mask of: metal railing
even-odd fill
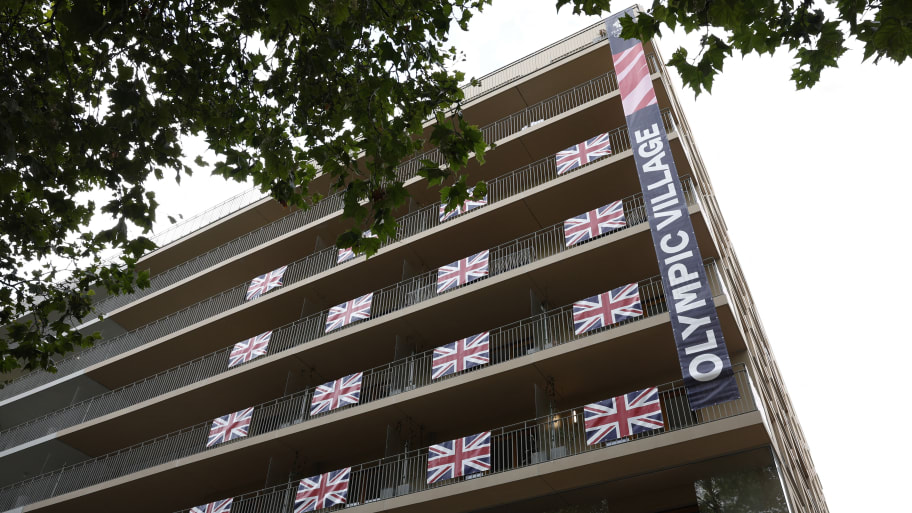
[[[325,217],[335,213],[342,208],[342,194],[332,194],[305,210],[298,210],[275,221],[234,239],[187,261],[151,277],[149,287],[127,294],[109,297],[95,305],[96,313],[104,314],[201,272],[213,266]]]
[[[144,379],[104,393],[9,428],[0,433],[0,450],[5,450],[65,428],[88,421],[226,371],[230,346]],[[146,333],[140,328],[123,336],[135,335],[136,341],[119,343],[120,337],[95,347],[104,348],[115,342],[124,351],[243,304],[247,287],[246,282],[149,325]],[[562,241],[562,225],[555,225],[491,250],[491,271],[495,274],[551,254],[556,241]],[[488,194],[491,204],[556,178],[555,162],[552,156],[490,181]],[[372,317],[436,295],[436,271],[431,271],[393,287],[397,291],[375,296]],[[336,266],[337,249],[331,247],[312,254],[291,264],[283,277],[287,286]],[[401,217],[395,241],[407,238],[440,224],[438,203]],[[640,194],[625,198],[624,203],[628,226],[635,226],[646,220]],[[681,181],[689,205],[697,202],[692,181],[688,175]],[[612,132],[612,143],[616,138],[618,145],[629,144],[625,127]],[[94,363],[93,348],[81,354],[80,365]],[[274,330],[273,339],[296,324],[292,324]]]
[[[428,448],[422,448],[351,467],[346,505],[329,508],[325,511],[353,508],[360,505],[471,480],[594,451],[607,450],[621,444],[665,434],[756,411],[756,403],[748,385],[749,377],[742,364],[734,375],[741,394],[740,399],[695,411],[690,410],[688,398],[681,380],[659,386],[659,397],[662,407],[664,427],[632,435],[613,442],[589,445],[585,436],[584,407],[578,407],[491,430],[491,471],[440,481],[429,485],[426,481]],[[234,497],[231,507],[232,513],[292,513],[300,476],[287,483]]]
[[[592,79],[491,123],[481,128],[484,139],[488,144],[499,141],[533,126],[534,123],[555,117],[617,90],[617,79],[613,70]],[[414,178],[423,166],[423,161],[430,160],[441,166],[446,163],[438,148],[432,148],[405,162],[397,168],[397,176],[399,180],[404,181]],[[654,54],[649,54],[646,59],[651,73],[656,73],[659,68]]]
[[[152,236],[151,240],[160,248],[180,239],[199,229],[219,220],[252,204],[268,196],[257,187],[253,187],[231,197],[175,224],[169,226]]]
[[[520,59],[500,68],[477,79],[478,85],[467,83],[462,86],[465,102],[478,98],[539,70],[555,62],[562,60],[599,43],[606,39],[602,32],[605,26],[605,21],[601,20],[565,38]]]
[[[104,314],[204,270],[218,263],[294,230],[341,209],[342,205],[341,193],[336,193],[325,198],[309,209],[293,213],[152,277],[148,288],[129,294],[105,298],[94,307],[98,313]],[[492,144],[520,131],[537,121],[551,118],[617,90],[617,83],[614,70],[487,125],[481,129],[486,142]],[[398,179],[404,182],[416,177],[423,166],[422,161],[431,160],[442,166],[446,161],[436,147],[414,157],[399,165],[396,172]],[[646,58],[651,71],[655,72],[657,68],[654,55],[650,54]]]
[[[240,286],[186,308],[169,316],[94,346],[78,355],[63,359],[57,364],[58,372],[53,374],[42,371],[33,371],[14,380],[0,391],[0,401],[50,382],[187,326],[202,315],[210,316],[228,309],[227,304],[236,304]],[[199,272],[221,262],[336,212],[342,208],[342,197],[340,193],[329,196],[309,209],[297,211],[158,275],[152,278],[150,287],[130,294],[108,298],[95,307],[101,311],[109,311]],[[520,113],[509,116],[486,127],[486,140],[496,141],[487,137],[507,137],[511,130],[520,131],[536,115],[554,116],[616,89],[613,71],[524,110],[537,113],[533,116]],[[523,175],[557,178],[553,158],[547,157],[505,176],[521,180]],[[396,241],[401,240],[399,234],[413,234],[415,227],[430,226],[434,213],[429,206],[419,211],[423,214],[409,219],[409,230],[398,230]],[[624,125],[611,131],[611,142],[614,154],[629,150],[627,130]],[[401,165],[399,170],[416,177],[421,158],[416,158]],[[668,133],[674,132],[676,126],[670,108],[662,111]],[[312,256],[316,260],[332,263],[330,247],[320,257]],[[321,267],[308,273],[302,269],[299,280],[330,268]],[[435,149],[420,157],[442,160],[438,153],[434,158]],[[298,271],[289,269],[288,280]],[[505,177],[503,188],[509,190]]]
[[[206,443],[212,420],[207,421],[116,451],[62,468],[0,489],[0,511],[49,498],[208,450]],[[571,304],[491,330],[489,340],[490,365],[495,365],[667,312],[665,296],[660,277],[656,276],[638,283],[643,315],[579,335],[575,334]],[[346,409],[388,397],[481,368],[475,368],[435,380],[431,378],[433,350],[428,351],[364,371],[359,404],[342,407]],[[253,437],[334,413],[342,408],[311,416],[309,407],[316,387],[311,388],[272,400],[255,406],[247,438]],[[708,261],[705,265],[713,297],[722,293],[721,279],[716,262]],[[273,347],[271,340],[269,348],[271,354]]]
[[[478,79],[478,86],[467,82],[461,86],[464,93],[464,103],[483,96],[555,62],[574,55],[579,52],[606,39],[600,32],[604,25],[604,21],[600,21],[565,38],[501,68],[485,75]],[[160,248],[189,234],[253,203],[267,196],[255,186],[215,205],[154,235],[152,239]]]

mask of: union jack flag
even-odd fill
[[[575,244],[621,228],[626,226],[624,209],[622,201],[617,201],[566,220],[564,226],[565,243],[568,248]]]
[[[461,204],[456,206],[452,211],[446,213],[446,205],[442,204],[439,207],[439,222],[443,222],[450,219],[474,209],[488,204],[487,195],[477,200],[471,198],[474,188],[468,190],[469,198]]]
[[[347,261],[356,257],[357,256],[354,252],[352,248],[344,248],[338,250],[337,265]],[[369,229],[362,233],[362,238],[376,238]]]
[[[270,330],[234,345],[234,347],[229,356],[228,368],[250,361],[253,359],[266,354],[272,331]]]
[[[432,364],[432,379],[437,379],[444,376],[489,363],[489,332],[486,331],[434,349]]]
[[[303,479],[299,483],[294,505],[293,513],[303,513],[346,503],[351,467],[338,470]]]
[[[633,46],[614,55],[613,56],[624,113],[628,116],[645,107],[657,103],[656,96],[642,44],[638,42]]]
[[[248,287],[245,300],[249,301],[257,298],[269,291],[275,288],[282,286],[282,277],[288,266],[283,266],[268,273],[259,276],[253,279]]]
[[[337,264],[340,264],[349,260],[353,259],[356,255],[351,247],[347,248],[338,249]]]
[[[586,405],[584,410],[587,444],[592,445],[603,442],[609,441],[664,427],[660,401],[657,387],[652,387],[609,399]]]
[[[229,498],[210,503],[205,505],[194,507],[190,509],[189,513],[229,513],[234,498]]]
[[[333,410],[345,405],[359,403],[363,372],[350,375],[328,382],[322,385],[317,386],[312,399],[310,416],[320,413]]]
[[[491,467],[490,453],[491,449],[490,443],[491,434],[489,431],[465,437],[435,445],[429,446],[427,482],[429,484],[442,480],[488,471]]]
[[[354,299],[333,307],[329,311],[325,325],[325,333],[329,332],[359,320],[370,318],[370,315],[373,293],[368,294]]]
[[[488,275],[489,251],[486,250],[444,266],[438,268],[437,281],[437,294],[441,293],[445,291],[481,278]]]
[[[206,447],[211,447],[215,445],[235,439],[247,436],[254,408],[252,407],[231,414],[220,417],[214,420],[211,427]]]
[[[605,327],[623,320],[639,316],[643,314],[638,291],[638,285],[634,283],[623,286],[601,294],[573,303],[573,318],[576,336],[594,329]]]
[[[596,136],[584,142],[577,144],[557,153],[556,156],[556,169],[557,175],[561,175],[603,157],[611,155],[610,137],[608,133],[604,133]]]

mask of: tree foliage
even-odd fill
[[[370,254],[396,229],[392,211],[407,200],[407,192],[394,173],[396,165],[429,143],[438,147],[447,162],[442,167],[427,161],[422,173],[430,186],[439,186],[442,200],[452,207],[466,198],[470,186],[459,171],[472,157],[482,160],[485,147],[480,131],[463,120],[460,109],[462,74],[452,70],[458,52],[445,44],[451,27],[462,27],[491,0],[118,0],[0,0],[0,323],[7,329],[0,341],[0,370],[54,368],[54,357],[95,341],[99,335],[71,329],[92,314],[92,290],[122,293],[148,284],[148,276],[136,271],[136,260],[155,245],[144,236],[156,220],[155,195],[146,189],[151,179],[190,174],[182,144],[189,136],[203,136],[217,161],[196,163],[225,178],[253,182],[288,207],[307,208],[321,197],[307,186],[319,172],[332,177],[333,191],[344,191],[344,214],[353,219],[354,229],[341,235],[337,244]],[[910,52],[910,3],[899,0],[836,1],[824,12],[809,2],[755,0],[682,2],[658,0],[635,20],[623,19],[624,35],[649,39],[664,27],[702,32],[700,56],[693,60],[680,48],[669,61],[695,91],[708,90],[732,52],[767,54],[784,47],[794,52],[797,62],[792,78],[799,88],[812,86],[844,53],[851,36],[865,44],[865,56],[903,62]],[[612,9],[606,0],[557,0],[579,13],[602,14]],[[120,261],[103,262],[98,253],[105,248],[116,248]],[[112,220],[100,229],[89,229],[100,218]],[[382,239],[360,237],[368,227]]]
[[[320,198],[307,187],[318,171],[333,177],[335,189],[345,191],[345,214],[382,236],[394,233],[393,209],[403,203],[407,193],[393,172],[396,165],[425,144],[422,127],[426,119],[438,120],[428,139],[446,154],[449,166],[427,170],[439,184],[485,149],[480,132],[463,121],[459,110],[461,74],[446,69],[457,53],[444,45],[452,23],[463,28],[485,0],[274,0],[28,1],[3,0],[0,4],[0,140],[0,229],[0,302],[3,306],[0,323],[8,327],[7,339],[0,342],[3,371],[19,367],[53,369],[52,356],[92,343],[98,336],[69,329],[91,313],[91,289],[103,287],[115,294],[144,284],[148,277],[134,273],[136,259],[153,246],[145,236],[130,237],[130,224],[147,231],[155,220],[155,198],[145,187],[150,178],[192,171],[183,161],[182,139],[193,134],[203,136],[219,159],[211,165],[215,174],[241,181],[251,180],[284,204],[305,208]],[[102,263],[97,252],[108,245],[122,250],[124,265]],[[96,210],[115,219],[112,227],[95,231],[86,229]],[[360,240],[357,228],[344,239],[367,252],[376,251],[377,239]],[[98,207],[80,191],[109,190],[111,199]],[[63,280],[59,262],[83,261]]]
[[[700,513],[785,513],[789,511],[778,472],[774,465],[764,467],[750,468],[720,474],[695,481],[694,486]]]
[[[824,69],[838,66],[838,62],[848,49],[847,43],[854,38],[863,44],[865,59],[873,57],[875,63],[885,58],[902,64],[912,53],[912,3],[907,0],[828,0],[825,6],[809,0],[704,0],[692,1],[654,0],[650,6],[634,20],[622,19],[622,36],[647,40],[660,34],[663,27],[667,29],[683,28],[687,33],[698,32],[700,36],[700,52],[692,60],[684,47],[677,48],[668,63],[681,75],[684,84],[698,94],[703,90],[710,92],[715,77],[722,71],[724,62],[735,53],[764,55],[786,50],[793,54],[796,62],[790,78],[799,90],[817,84]],[[598,14],[610,9],[607,0],[558,0],[558,6],[573,3],[574,13]]]

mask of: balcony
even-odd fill
[[[226,363],[233,344],[199,358],[184,362],[168,370],[13,427],[0,433],[0,452],[51,434],[58,440],[73,444],[90,454],[99,452],[98,440],[91,447],[85,446],[84,436],[66,428],[87,423],[98,426],[93,420],[108,416],[109,424],[114,413],[124,409],[131,409],[130,415],[118,417],[117,422],[124,423],[127,417],[140,415],[144,402],[166,395],[175,400],[173,392],[200,382],[209,381],[224,374],[233,374],[244,366],[228,368]],[[563,240],[563,227],[560,223],[490,249],[490,277],[495,277],[566,251],[574,251],[577,246],[567,248]],[[438,296],[435,285],[437,276],[436,269],[375,292],[372,319],[405,309]],[[318,339],[333,336],[323,333],[326,310],[273,330],[268,355],[275,355],[293,347]],[[493,204],[512,194],[554,178],[553,158],[493,181],[489,194]],[[402,222],[399,227],[403,239],[440,224],[436,205],[406,216],[420,222]],[[627,226],[613,234],[621,234],[630,228],[647,229],[642,196],[637,194],[623,200]],[[133,433],[138,436],[152,428],[159,427],[170,416],[158,400],[153,408],[159,421],[155,426],[121,425],[117,432]],[[284,375],[293,360],[278,364],[268,376],[260,376],[257,381],[259,390],[268,390],[278,376]],[[214,408],[231,406],[213,398],[196,397],[205,404],[193,407],[200,412]],[[695,205],[697,201],[692,182],[686,176],[682,183],[689,205]],[[324,262],[335,263],[336,250],[332,248],[315,254]],[[188,394],[186,389],[179,397],[189,408],[200,390]],[[286,275],[291,277],[284,287],[290,287],[300,276],[293,263]],[[245,284],[229,290],[242,303]],[[645,232],[639,236],[640,246],[648,243]],[[305,270],[313,260],[309,257],[302,260]],[[374,342],[373,353],[383,360]],[[141,353],[135,357],[145,360],[149,359],[148,355]],[[224,304],[224,298],[215,298],[214,304]],[[164,345],[156,350],[174,353]],[[138,363],[127,366],[136,373]],[[216,337],[206,337],[217,343],[221,340]],[[488,205],[480,213],[496,206]],[[233,393],[238,400],[244,396]],[[372,365],[368,358],[364,365]],[[111,443],[106,436],[101,440]],[[260,400],[250,396],[250,401]]]
[[[462,86],[465,96],[463,101],[467,103],[475,101],[488,94],[531,74],[570,57],[606,40],[600,31],[604,26],[604,21],[599,21],[581,30],[529,55],[500,68],[477,79],[478,85],[466,84]]]
[[[150,287],[135,294],[112,297],[97,305],[99,313],[109,313],[138,299],[186,279],[211,267],[325,217],[341,209],[341,194],[334,194],[307,211],[299,211],[175,267],[154,276]],[[617,86],[613,70],[587,82],[487,125],[482,130],[485,140],[491,143],[498,143],[532,126],[535,122],[551,119],[616,91]],[[425,159],[443,163],[443,159],[438,150],[432,149],[413,158],[399,166],[398,173],[399,179],[407,183],[417,179],[417,173]],[[517,158],[509,154],[504,160],[515,163]],[[655,56],[650,56],[649,63],[656,70]],[[497,168],[496,163],[490,161],[487,168]],[[495,150],[489,155],[489,159],[497,155]],[[621,124],[624,117],[620,115],[616,116]]]
[[[47,384],[177,331],[243,304],[244,283],[230,289],[161,319],[120,336],[98,344],[94,347],[78,355],[65,359],[58,364],[59,372],[55,374],[35,372],[22,376],[0,391],[0,401]],[[489,186],[489,199],[490,203],[499,202],[557,179],[552,155],[490,181]],[[286,274],[287,283],[303,280],[324,272],[336,266],[334,248],[330,247],[292,263]],[[393,245],[405,239],[432,229],[440,224],[436,214],[438,202],[400,218],[400,226],[396,239],[387,245]],[[629,143],[626,128],[622,126],[610,132],[615,155],[612,159],[628,156]],[[624,174],[623,182],[618,183],[621,190],[639,189],[634,172]],[[673,138],[675,126],[670,110],[663,111],[667,129]],[[120,386],[121,383],[103,383],[110,388]],[[267,235],[259,235],[263,242],[270,240]],[[163,302],[166,297],[160,296],[157,301]],[[684,158],[680,153],[676,153],[678,159]],[[305,212],[313,213],[318,207]],[[545,204],[544,209],[553,209]]]
[[[156,511],[202,502],[198,486],[190,476],[210,474],[218,477],[220,489],[234,489],[245,478],[223,470],[238,465],[244,468],[262,464],[262,454],[232,448],[263,437],[261,451],[307,450],[311,461],[319,461],[336,452],[341,460],[362,457],[367,446],[378,441],[376,435],[360,441],[358,449],[325,446],[318,441],[327,434],[290,432],[296,424],[304,427],[314,421],[306,419],[309,394],[304,393],[256,406],[248,437],[234,440],[211,449],[212,458],[204,459],[192,456],[204,451],[209,422],[89,461],[80,463],[0,491],[0,507],[8,508],[48,500],[34,505],[30,510],[57,511],[87,510],[106,504],[123,503],[142,486],[167,486],[171,493],[146,500],[138,507]],[[493,474],[609,448],[587,446],[583,435],[581,407],[494,430],[492,444]],[[428,487],[424,481],[426,450],[419,450],[354,467],[349,495],[350,506],[417,492],[463,481],[459,480]],[[736,372],[742,399],[691,413],[681,382],[660,386],[666,428],[627,439],[622,444],[726,419],[756,410],[746,372],[742,369]],[[404,361],[373,372],[375,386],[365,387],[363,404],[401,393],[409,389],[390,386],[406,384],[410,379],[406,375],[429,375],[429,368],[402,373],[403,365],[410,369],[419,368]],[[491,343],[506,360],[492,360],[492,367],[510,360],[530,359],[526,351],[516,352],[516,325],[494,330]],[[335,433],[363,432],[375,434],[363,421],[349,417],[343,426],[322,424]],[[726,450],[756,446],[757,441],[748,442],[729,432],[729,444],[735,436],[734,446]],[[757,414],[752,437],[766,443],[765,432]],[[464,399],[461,405],[443,400],[449,412],[460,407],[485,407]],[[470,426],[469,432],[444,432],[447,439],[483,430],[488,427]],[[463,374],[464,378],[482,374],[476,369]],[[262,491],[244,496],[240,500],[263,496]],[[285,432],[283,439],[262,435]],[[340,417],[339,410],[321,417]],[[569,335],[563,343],[583,338]],[[497,397],[496,402],[507,404],[507,397]],[[552,326],[538,332],[556,333]],[[451,414],[441,421],[445,425],[453,419]],[[547,312],[555,320],[560,312]],[[388,409],[397,402],[384,401]],[[359,405],[346,408],[350,411],[361,409]],[[697,453],[705,456],[705,445]],[[540,326],[543,319],[532,319]],[[572,322],[566,332],[572,334]]]
[[[524,108],[527,104],[523,99],[550,97],[548,90],[560,91],[582,80],[578,77],[588,78],[583,70],[594,69],[593,62],[604,63],[611,60],[605,54],[589,52],[595,47],[608,48],[600,32],[604,22],[597,22],[540,50],[479,78],[479,85],[464,84],[463,108],[471,123],[484,125],[510,112]],[[278,208],[267,208],[264,212],[252,213],[247,207],[265,196],[254,188],[233,197],[157,234],[154,238],[161,248],[141,258],[140,265],[151,269],[154,275],[187,259],[220,245],[219,241],[230,240],[241,234],[225,236],[233,231],[240,215],[251,213],[240,225],[247,226],[255,219],[273,220],[276,216]],[[499,92],[510,86],[505,96],[497,99],[497,108],[492,108],[491,93]],[[546,86],[541,85],[539,80],[523,80],[544,71]],[[233,217],[230,229],[221,222],[229,217]],[[571,72],[570,67],[581,71]],[[562,71],[555,71],[559,65]],[[511,109],[503,113],[504,108]]]
[[[96,310],[102,314],[110,313],[139,299],[190,277],[218,264],[336,212],[341,209],[341,194],[337,193],[326,198],[310,209],[292,213],[277,221],[258,229],[152,277],[150,287],[131,294],[107,298],[96,305]],[[530,127],[535,123],[553,118],[573,110],[598,98],[604,97],[616,91],[617,85],[615,73],[611,71],[575,87],[482,127],[484,138],[489,144],[495,144]],[[397,173],[399,179],[407,183],[418,178],[417,174],[423,160],[431,160],[441,165],[445,161],[436,148],[418,155],[399,166]],[[654,74],[658,68],[653,54],[647,59]],[[508,156],[505,160],[516,162],[515,158]],[[670,122],[670,112],[667,116]]]
[[[428,453],[427,447],[351,467],[347,504],[326,511],[356,508],[360,511],[473,511],[517,498],[541,495],[543,488],[551,492],[627,477],[638,472],[658,472],[671,463],[689,459],[704,459],[729,451],[770,443],[759,419],[748,373],[742,368],[734,374],[743,396],[739,400],[691,412],[682,381],[667,383],[658,387],[665,427],[629,436],[608,444],[586,445],[583,406],[491,430],[491,471],[428,484],[426,480]],[[289,511],[295,497],[299,479],[284,484],[234,497],[231,512],[279,513]],[[718,430],[737,430],[739,440],[728,439],[720,448]],[[627,466],[617,460],[630,459],[629,454],[635,454],[642,460],[637,467]],[[669,447],[682,441],[689,441],[689,450],[673,450]],[[709,438],[715,438],[715,447],[705,452]],[[471,500],[458,497],[469,490],[473,492]]]
[[[153,241],[161,248],[209,225],[223,219],[244,208],[265,198],[267,195],[255,188],[251,188],[240,193],[180,222],[173,225],[159,232],[152,237]]]
[[[31,492],[24,492],[20,488],[45,490],[39,495],[50,493],[42,484],[54,483],[54,495],[81,488],[169,461],[205,451],[204,443],[194,443],[200,440],[204,442],[210,426],[210,420],[198,425],[156,438],[135,446],[67,467],[55,472],[0,490],[0,508],[11,507],[10,497],[24,495],[34,497]],[[491,354],[492,368],[547,349],[559,347],[581,339],[591,338],[598,333],[589,333],[582,336],[574,335],[569,305],[491,331]],[[365,371],[361,405],[371,403],[412,390],[456,381],[451,377],[436,381],[430,379],[431,351],[410,358]],[[306,407],[313,392],[312,388],[256,406],[255,422],[251,427],[250,438],[311,420]],[[645,316],[600,330],[600,334],[619,332],[623,335],[625,326],[639,325],[664,313],[666,308],[660,280],[656,277],[639,282]],[[722,287],[715,264],[709,262],[707,269],[715,297],[722,294]],[[643,336],[649,338],[647,333],[631,338],[634,349],[641,346]],[[587,358],[575,363],[577,367],[598,358]],[[210,390],[206,395],[214,399],[222,394]],[[494,378],[509,378],[495,369]],[[548,352],[542,352],[542,358],[549,358]],[[635,358],[634,351],[624,356]],[[138,425],[122,429],[140,429]],[[731,325],[723,318],[725,328]],[[673,357],[669,367],[675,368]],[[622,376],[622,370],[618,368],[618,376]],[[184,408],[171,408],[178,411]]]

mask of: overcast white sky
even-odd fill
[[[797,92],[789,80],[791,61],[787,54],[761,58],[731,59],[710,95],[694,96],[675,83],[708,170],[730,233],[809,444],[832,513],[894,510],[905,504],[912,453],[903,378],[912,359],[908,326],[910,274],[902,270],[909,260],[908,225],[912,169],[908,155],[912,117],[912,65],[862,64],[858,51],[843,58],[840,69],[824,72],[822,83],[810,90]],[[481,76],[599,20],[574,16],[567,7],[555,15],[555,0],[498,0],[472,21],[469,34],[456,34],[452,42],[468,56],[461,69],[469,76]],[[160,186],[161,219],[179,212],[187,216],[246,188],[225,186],[221,179],[196,178],[186,187]],[[658,43],[666,60],[682,38],[669,36]],[[617,2],[616,11],[627,6]]]

